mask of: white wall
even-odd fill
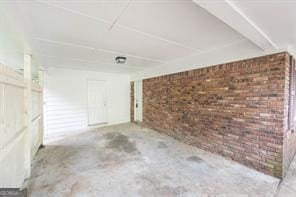
[[[130,121],[130,78],[128,75],[118,74],[112,74],[90,71],[76,70],[60,68],[48,68],[45,74],[45,103],[46,101],[45,110],[45,135],[59,135],[59,133],[72,132],[88,128],[87,117],[87,80],[106,80],[107,84],[107,119],[108,125],[122,123]]]

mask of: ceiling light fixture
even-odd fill
[[[124,64],[125,63],[127,58],[125,57],[119,56],[115,58],[116,62],[116,63],[120,64]]]

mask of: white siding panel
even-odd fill
[[[45,131],[46,135],[57,135],[55,134],[80,130],[88,128],[87,93],[87,84],[88,80],[101,80],[106,81],[107,85],[107,124],[113,124],[129,122],[130,92],[130,80],[128,75],[120,74],[112,74],[88,71],[66,69],[52,68],[45,74],[45,101],[46,105],[45,108]]]

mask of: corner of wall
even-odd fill
[[[283,134],[283,177],[284,177],[296,153],[296,133],[288,129],[289,102],[290,82],[290,58],[291,54],[295,59],[295,55],[291,53],[290,52],[286,52],[285,59],[285,68],[286,66],[285,73],[285,97],[284,116],[284,120],[283,127],[284,125]]]

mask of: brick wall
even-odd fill
[[[293,148],[290,144],[284,151],[283,141],[292,133],[284,132],[286,117],[287,78],[287,53],[280,53],[271,55],[224,64],[158,77],[143,80],[143,124],[187,143],[208,151],[219,154],[270,175],[282,177],[286,165],[292,157]],[[289,138],[289,144],[294,142]],[[283,152],[289,150],[289,155]],[[296,140],[294,135],[292,140]]]
[[[284,143],[283,150],[283,174],[285,174],[292,160],[295,155],[296,151],[296,131],[293,132],[288,130],[288,120],[289,104],[289,100],[290,76],[290,69],[289,54],[286,54],[286,68],[285,87],[285,99],[284,118],[284,130],[283,139]]]
[[[130,106],[131,106],[130,109],[130,121],[133,122],[134,120],[134,82],[131,82],[130,85],[130,99],[131,97]]]

